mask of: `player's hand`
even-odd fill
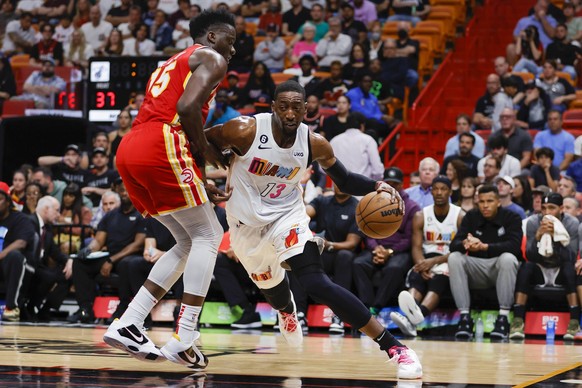
[[[424,272],[428,272],[434,265],[434,261],[431,257],[430,259],[426,259],[419,263],[413,266],[414,271],[422,274]]]
[[[376,185],[376,190],[379,194],[381,192],[386,192],[390,194],[391,196],[391,203],[398,203],[401,214],[404,215],[405,213],[405,207],[404,202],[401,197],[397,190],[395,189],[387,183],[382,181],[378,181]]]
[[[577,275],[581,275],[582,273],[582,260],[577,260],[575,264],[575,270]]]
[[[214,185],[209,183],[205,184],[205,189],[209,198],[211,202],[216,203],[227,201],[231,197],[233,189],[227,184],[225,191],[220,189]]]
[[[206,149],[204,155],[206,162],[218,169],[227,169],[229,165],[229,160],[230,160],[228,155],[223,154],[222,150],[218,149],[217,147],[210,143]]]
[[[72,259],[68,259],[64,268],[62,272],[64,275],[66,280],[70,279],[72,275],[73,271],[73,261]]]

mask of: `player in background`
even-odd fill
[[[166,359],[196,369],[205,368],[208,360],[193,344],[200,334],[195,328],[212,276],[218,248],[223,232],[209,201],[227,200],[230,194],[206,184],[203,173],[205,161],[215,163],[219,154],[207,142],[203,130],[208,112],[208,104],[214,97],[218,85],[225,77],[228,62],[235,53],[233,46],[236,36],[233,16],[226,11],[206,10],[190,21],[190,32],[195,44],[168,60],[153,73],[147,86],[146,97],[130,132],[124,136],[117,154],[117,167],[133,203],[142,214],[156,217],[174,236],[177,244],[157,261],[145,282],[121,318],[111,324],[104,336],[104,342],[127,352],[138,359],[149,361],[162,361]],[[175,335],[159,350],[143,331],[143,323],[148,313],[184,272],[184,292]],[[105,263],[112,267],[116,263]]]
[[[322,247],[312,236],[300,186],[300,180],[307,167],[314,161],[318,162],[342,192],[360,196],[376,190],[390,192],[393,202],[400,201],[402,212],[403,202],[396,191],[387,184],[350,172],[335,158],[332,147],[326,139],[309,131],[306,125],[302,123],[306,108],[304,88],[295,81],[287,81],[277,86],[271,113],[259,114],[254,117],[241,117],[206,130],[208,140],[222,150],[231,150],[233,154],[229,174],[229,184],[233,188],[232,197],[226,206],[231,235],[231,245],[248,273],[272,307],[278,310],[281,333],[291,346],[300,346],[303,338],[285,268],[292,270],[306,292],[315,300],[329,306],[340,319],[374,339],[388,356],[398,363],[397,378],[416,379],[422,377],[422,367],[416,354],[393,337],[372,315],[356,296],[344,288],[333,283],[323,270],[320,256]]]

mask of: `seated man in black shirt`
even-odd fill
[[[560,23],[555,28],[555,33],[553,42],[548,45],[546,49],[545,56],[546,59],[555,60],[558,64],[558,70],[568,73],[573,80],[577,80],[577,73],[575,67],[575,63],[577,59],[577,54],[581,53],[580,48],[571,44],[567,36],[568,34],[568,28],[566,24]]]
[[[324,79],[318,84],[317,91],[317,95],[321,101],[322,106],[334,108],[336,107],[338,98],[349,90],[349,84],[342,78],[343,70],[343,64],[339,61],[333,61],[330,65],[330,77]]]
[[[461,160],[467,166],[468,170],[468,176],[475,177],[478,175],[477,166],[480,159],[472,153],[475,143],[476,137],[471,133],[461,133],[459,136],[459,150],[457,154],[449,156],[444,159],[440,173],[440,175],[446,175],[447,165],[453,160]]]
[[[87,183],[86,187],[82,187],[82,193],[90,198],[93,204],[93,207],[98,207],[100,203],[103,194],[110,189],[113,183],[119,176],[117,171],[109,168],[109,161],[110,159],[105,148],[99,148],[94,149],[92,153],[92,164],[91,168],[88,172]]]

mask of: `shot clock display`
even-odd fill
[[[156,57],[121,57],[117,58],[94,58],[89,61],[89,74],[87,86],[87,99],[88,119],[93,122],[110,123],[115,120],[120,110],[127,107],[135,93],[145,91],[150,76],[155,69],[164,62],[166,58]]]

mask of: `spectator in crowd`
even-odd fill
[[[192,16],[191,13],[191,4],[189,0],[178,0],[178,10],[170,15],[168,19],[168,22],[173,29],[175,29],[178,22],[181,21],[189,21]]]
[[[500,160],[491,156],[481,159],[484,160],[483,167],[483,176],[479,175],[478,178],[482,184],[494,184],[496,179],[500,174],[501,168],[501,164]]]
[[[38,158],[38,164],[42,167],[52,167],[54,171],[55,179],[68,183],[72,182],[76,183],[81,187],[83,187],[87,184],[88,172],[81,168],[81,152],[79,148],[76,144],[69,144],[66,148],[63,156],[42,156]]]
[[[241,16],[236,16],[235,20],[236,40],[233,47],[237,51],[232,57],[229,63],[229,70],[233,70],[242,73],[249,73],[253,65],[253,55],[255,47],[254,37],[246,33],[246,24],[245,19]],[[301,0],[294,0],[297,1]]]
[[[442,175],[446,175],[448,166],[452,161],[457,160],[463,163],[467,169],[467,175],[473,177],[477,177],[477,166],[480,159],[473,154],[474,145],[476,138],[471,132],[462,132],[458,137],[458,142],[459,146],[458,153],[445,157],[440,173]],[[460,178],[459,183],[463,180]]]
[[[530,164],[533,147],[533,143],[531,137],[528,132],[516,126],[516,116],[514,110],[509,108],[504,108],[500,115],[501,130],[500,133],[508,139],[508,154],[514,157],[520,161],[520,165],[522,169],[527,168]]]
[[[59,42],[53,39],[54,29],[51,24],[45,23],[41,28],[41,34],[42,38],[39,42],[32,46],[30,59],[32,65],[36,65],[40,67],[42,60],[49,57],[53,59],[56,65],[59,66],[63,64],[63,45]]]
[[[477,178],[471,177],[466,177],[462,180],[461,187],[461,192],[460,199],[458,204],[463,211],[467,212],[475,208],[476,208],[475,200],[477,189],[479,182]]]
[[[539,33],[540,41],[544,49],[545,49],[547,45],[551,43],[551,37],[554,36],[557,23],[553,16],[547,14],[548,4],[548,0],[538,0],[534,8],[534,12],[530,15],[520,18],[513,32],[514,39],[516,42],[521,32],[529,26],[535,27]]]
[[[553,110],[549,112],[548,119],[548,129],[540,132],[536,136],[534,140],[534,147],[536,150],[542,147],[547,147],[553,149],[554,155],[553,164],[557,166],[562,172],[568,168],[574,157],[574,136],[562,128],[562,115],[559,111]]]
[[[221,89],[216,93],[214,106],[209,110],[208,114],[208,118],[205,125],[207,128],[218,124],[222,124],[233,118],[240,116],[240,113],[230,106],[229,96],[227,90]]]
[[[110,147],[109,157],[113,159],[113,165],[116,170],[115,159],[118,147],[122,139],[131,129],[133,118],[129,110],[125,109],[119,112],[117,119],[118,129],[113,131],[109,132],[108,137],[109,137]]]
[[[58,309],[69,292],[69,280],[72,275],[72,259],[66,256],[55,243],[52,228],[59,216],[59,203],[54,197],[45,196],[40,198],[35,212],[30,215],[36,233],[39,237],[38,247],[34,253],[36,265],[31,287],[27,308],[29,317],[34,319],[36,317],[38,321],[50,321],[50,309]]]
[[[41,22],[49,22],[52,24],[56,24],[58,20],[63,14],[67,13],[67,6],[68,2],[65,0],[50,0],[48,1],[44,1],[42,5],[34,9],[32,12]]]
[[[50,57],[42,59],[42,65],[41,70],[34,71],[25,81],[23,87],[23,94],[10,98],[14,100],[33,100],[35,104],[36,108],[52,108],[59,93],[65,91],[67,82],[55,74],[55,61]]]
[[[143,23],[149,26],[153,25],[152,24],[159,6],[159,0],[147,0],[145,10],[145,12],[143,13],[141,18]]]
[[[241,93],[240,100],[241,105],[247,106],[253,106],[254,103],[259,101],[260,97],[264,96],[267,100],[264,102],[270,105],[273,98],[275,89],[275,84],[272,78],[269,70],[263,62],[255,62],[252,67],[249,78]]]
[[[227,91],[230,105],[237,110],[240,106],[239,97],[241,94],[241,88],[239,88],[239,76],[238,72],[232,70],[227,73],[226,77],[227,81],[227,86],[223,89]]]
[[[406,85],[412,88],[416,87],[419,80],[418,69],[420,46],[420,41],[410,38],[409,34],[410,30],[410,24],[407,22],[398,22],[398,38],[396,41],[396,55],[407,58],[408,60],[408,65],[406,77]]]
[[[532,203],[532,192],[531,185],[529,181],[529,176],[525,174],[514,177],[513,202],[522,207],[527,215],[531,214],[533,210]]]
[[[355,84],[359,83],[360,79],[364,74],[368,72],[369,63],[370,63],[368,55],[366,48],[363,44],[357,43],[353,43],[349,57],[349,62],[343,66],[343,78],[351,80]]]
[[[300,27],[304,26],[307,21],[311,19],[310,10],[303,6],[302,0],[289,0],[291,8],[283,14],[282,19],[282,36],[295,36],[299,31]],[[238,36],[238,30],[237,33]]]
[[[320,98],[322,106],[334,108],[337,106],[338,99],[348,91],[349,87],[348,83],[343,78],[343,64],[339,61],[333,61],[330,66],[330,77],[323,79],[318,86],[318,97]]]
[[[529,179],[531,186],[536,187],[540,185],[548,186],[553,191],[557,191],[558,186],[558,182],[560,178],[560,171],[558,167],[553,164],[554,154],[553,149],[546,147],[537,148],[535,155],[537,163],[532,166]]]
[[[113,183],[118,179],[119,175],[116,170],[109,168],[109,157],[105,148],[95,148],[92,152],[92,164],[91,168],[88,172],[87,182],[86,186],[82,188],[82,193],[87,196],[92,201],[93,207],[98,207],[101,201],[103,194],[111,188]]]
[[[351,4],[352,3],[346,1],[341,3],[340,7],[341,9],[342,33],[349,36],[354,44],[357,43],[365,42],[367,38],[367,34],[368,30],[366,24],[360,20],[357,20],[354,18],[355,14],[355,5]],[[372,20],[378,20],[376,18]]]
[[[281,12],[281,4],[280,0],[270,0],[267,2],[263,2],[263,4],[267,3],[266,11],[259,15],[258,31],[264,33],[267,31],[267,27],[271,24],[274,24],[278,27],[282,25],[283,20],[283,16]]]
[[[120,5],[116,7],[112,7],[109,11],[105,18],[105,21],[109,22],[115,27],[119,26],[122,23],[127,23],[129,19],[129,11],[132,4],[132,0],[120,0]]]
[[[365,176],[374,180],[381,180],[384,172],[384,166],[379,156],[377,142],[371,136],[362,132],[361,129],[362,122],[354,115],[354,122],[359,125],[348,129],[344,132],[334,137],[330,142],[336,157],[345,165],[348,170]]]
[[[262,15],[268,7],[268,1],[264,0],[243,0],[240,9],[240,14],[245,17],[257,18]]]
[[[305,55],[310,55],[314,58],[316,58],[316,50],[317,44],[314,40],[315,34],[315,26],[310,23],[306,23],[303,27],[302,39],[294,44],[293,48],[291,49],[291,53],[290,58],[294,68],[299,68],[299,60]]]
[[[539,32],[535,26],[530,25],[520,32],[517,38],[516,47],[516,55],[520,58],[514,66],[513,69],[514,72],[529,72],[537,76],[541,70],[540,66],[543,59],[544,48],[540,41]]]
[[[4,36],[6,32],[6,28],[8,23],[12,21],[17,19],[17,16],[15,12],[15,6],[11,0],[3,0],[0,4],[0,39],[4,40]]]
[[[432,182],[438,175],[440,168],[439,163],[434,159],[430,157],[426,157],[420,161],[419,168],[420,184],[416,186],[408,188],[405,192],[409,195],[410,199],[419,205],[422,210],[425,207],[433,204],[433,199],[431,191],[431,186]]]
[[[5,284],[5,309],[2,315],[2,320],[15,322],[20,320],[20,300],[19,296],[22,290],[22,280],[26,271],[25,266],[28,261],[33,262],[34,230],[33,225],[28,217],[20,212],[13,209],[8,185],[4,182],[0,182],[0,234],[2,237],[2,249],[0,252],[0,272]]]
[[[484,175],[484,167],[486,160],[492,157],[498,160],[501,165],[499,175],[504,176],[504,175],[515,176],[521,174],[521,165],[519,160],[508,153],[509,141],[502,133],[498,133],[491,136],[488,140],[488,146],[490,153],[479,161],[478,166],[478,177],[482,178]]]
[[[39,184],[41,187],[43,192],[47,194],[56,198],[60,203],[62,199],[63,192],[67,184],[65,182],[58,180],[53,180],[53,174],[49,168],[45,167],[36,167],[33,171],[32,181]]]
[[[84,205],[82,193],[80,187],[75,183],[69,183],[66,187],[63,193],[63,197],[61,204],[60,214],[57,220],[59,225],[59,231],[57,238],[61,251],[66,254],[76,253],[80,248],[84,239],[91,236],[91,231],[84,225],[89,225],[92,218],[92,209]]]
[[[89,245],[79,252],[77,259],[73,263],[73,281],[76,291],[76,299],[80,309],[68,318],[68,322],[77,322],[88,323],[94,320],[93,305],[96,294],[96,282],[107,281],[111,276],[112,272],[117,272],[119,268],[119,262],[128,256],[142,253],[145,237],[145,228],[144,219],[134,207],[129,198],[123,182],[119,181],[114,188],[121,198],[121,206],[112,210],[105,215],[99,224],[95,238]],[[126,295],[120,295],[120,307],[123,302],[130,303]],[[106,247],[108,254],[96,255],[90,254],[99,252]],[[93,258],[89,255],[99,257]]]
[[[99,223],[105,214],[114,209],[120,206],[120,198],[118,194],[110,190],[103,192],[100,203],[98,207],[94,209],[92,218],[90,224],[95,231]]]
[[[390,237],[382,239],[365,238],[365,250],[353,261],[353,274],[359,298],[365,305],[369,307],[373,315],[378,315],[379,311],[396,295],[404,283],[406,274],[412,265],[411,252],[412,227],[414,214],[421,209],[402,189],[403,174],[401,170],[396,167],[389,167],[384,174],[384,180],[398,191],[404,202],[406,211],[399,229]],[[372,279],[374,274],[379,271],[383,274],[378,290],[374,293]]]
[[[582,151],[581,147],[576,148],[576,145],[574,151],[576,160],[570,164],[566,171],[566,175],[574,180],[576,184],[576,192],[582,192]]]
[[[567,27],[567,39],[571,41],[576,41],[582,38],[582,18],[575,15],[575,5],[570,2],[566,2],[563,6],[563,11],[565,19],[565,23]]]
[[[287,50],[285,42],[279,35],[279,30],[276,24],[273,23],[267,26],[266,34],[266,38],[256,46],[253,57],[255,62],[263,62],[267,67],[271,73],[277,73],[283,71],[285,59],[285,55]]]
[[[492,129],[495,131],[499,130],[501,125],[499,118],[501,111],[505,108],[513,109],[513,102],[502,90],[499,76],[496,74],[489,74],[487,77],[487,89],[485,95],[479,98],[476,105],[473,117],[473,122],[478,129]]]
[[[523,79],[519,76],[514,74],[510,71],[510,65],[505,56],[500,56],[495,58],[494,62],[494,66],[495,72],[500,78],[502,86],[505,89],[509,80],[516,86],[517,92],[516,96],[513,97],[514,104],[523,98],[524,87],[524,83]]]
[[[450,246],[450,253],[448,260],[451,290],[457,307],[460,311],[461,316],[456,334],[456,338],[471,338],[473,334],[473,321],[469,315],[471,302],[470,289],[485,289],[495,286],[500,307],[499,314],[495,322],[495,326],[491,334],[492,339],[506,339],[509,334],[509,327],[508,316],[514,300],[514,289],[519,262],[522,258],[521,252],[522,230],[520,217],[515,213],[501,207],[497,187],[490,185],[484,185],[479,189],[478,198],[478,208],[468,212],[464,218],[459,229]]]
[[[578,233],[579,222],[576,218],[564,213],[562,196],[557,193],[551,193],[544,197],[541,214],[529,218],[526,227],[526,254],[528,261],[522,264],[517,275],[517,281],[515,287],[515,297],[514,314],[509,337],[513,339],[525,339],[524,324],[527,300],[534,284],[551,285],[559,284],[564,287],[570,312],[570,320],[565,334],[562,339],[573,341],[574,337],[580,330],[579,320],[581,311],[576,292],[576,274],[574,265],[578,251],[579,238]],[[567,240],[556,241],[560,229],[562,234],[567,234]]]
[[[307,96],[312,95],[316,93],[320,83],[321,79],[315,76],[316,67],[316,63],[314,58],[311,54],[307,54],[300,58],[299,62],[300,68],[300,73],[290,79],[296,80],[305,90]]]
[[[120,24],[116,27],[121,33],[123,40],[131,38],[136,30],[136,28],[140,25],[142,21],[141,17],[142,13],[142,8],[138,5],[132,5],[129,9],[128,21]],[[185,32],[189,33],[189,29]]]
[[[311,94],[307,96],[306,103],[306,112],[302,122],[307,125],[310,131],[316,133],[321,134],[322,130],[325,120],[325,116],[321,113],[320,108],[320,101],[316,95]]]
[[[349,57],[352,46],[352,39],[347,35],[341,33],[341,22],[339,18],[332,17],[328,20],[329,30],[319,41],[316,34],[317,47],[316,45],[316,53],[318,57],[318,63],[321,71],[329,71],[332,62],[336,60],[340,61],[344,65],[349,62]]]
[[[374,95],[378,100],[378,101],[381,106],[385,106],[393,101],[393,91],[391,88],[390,82],[386,80],[382,67],[382,63],[379,59],[371,60],[367,71],[373,79],[371,88],[370,93]]]
[[[336,114],[328,117],[324,122],[323,131],[323,135],[329,140],[338,135],[345,132],[349,128],[358,128],[358,125],[350,112],[351,110],[351,101],[350,97],[346,95],[342,95],[337,100],[336,106],[337,110]]]
[[[568,198],[563,198],[563,202],[564,214],[568,214],[573,217],[577,219],[580,222],[582,222],[582,213],[580,203],[575,198],[567,197]]]
[[[25,197],[25,190],[27,183],[27,177],[25,171],[21,170],[17,170],[13,173],[12,180],[12,184],[10,187],[10,193],[13,205],[17,210],[21,211],[23,208]]]
[[[89,60],[94,54],[94,50],[87,42],[84,34],[81,29],[78,29],[73,32],[70,44],[65,45],[64,56],[65,65],[75,67],[87,72]],[[108,56],[115,56],[115,55],[110,44],[111,40],[109,38],[104,49]],[[120,33],[116,30],[112,30],[111,35],[118,34]]]
[[[576,97],[575,90],[569,82],[556,74],[557,68],[557,63],[553,60],[546,60],[543,64],[543,70],[539,77],[536,81],[536,85],[542,88],[550,98],[552,105],[552,109],[563,113],[568,107],[569,102],[574,100]]]
[[[323,6],[319,4],[312,4],[310,12],[310,18],[308,22],[314,25],[316,29],[315,38],[314,37],[315,42],[318,42],[326,36],[327,36],[330,28],[329,27],[328,22],[325,21],[324,17],[325,15]],[[303,24],[297,32],[297,33],[291,42],[291,45],[295,44],[300,38],[303,32]],[[338,31],[338,33],[341,32],[341,22]]]
[[[39,199],[46,194],[40,185],[36,182],[30,181],[32,182],[27,183],[25,190],[25,198],[22,210],[23,214],[34,214],[36,210]]]
[[[390,313],[390,318],[406,336],[417,337],[416,325],[420,324],[439,304],[441,296],[449,291],[448,267],[449,245],[459,228],[465,213],[460,207],[450,203],[452,185],[449,179],[441,175],[435,178],[432,183],[431,188],[434,204],[423,209],[415,214],[412,221],[412,245],[411,252],[414,265],[407,279],[410,289],[400,292],[398,300],[400,309],[404,312],[405,316],[395,312]]]
[[[411,173],[410,176],[409,188],[420,185],[420,175],[419,171],[415,171]]]
[[[546,125],[548,114],[551,109],[552,104],[550,99],[546,93],[541,87],[537,86],[535,82],[529,82],[525,87],[525,97],[520,102],[518,111],[516,124],[522,128],[527,129],[533,129],[542,130]]]
[[[99,6],[96,5],[91,7],[90,12],[90,21],[82,25],[81,28],[85,36],[86,40],[96,53],[100,51],[106,42],[107,38],[110,34],[114,26],[110,23],[101,19],[101,12]]]
[[[541,207],[544,196],[551,192],[550,188],[546,186],[541,185],[532,189],[532,214],[541,214],[542,207],[541,209]]]
[[[513,202],[513,192],[515,188],[515,183],[513,178],[509,176],[500,176],[494,180],[498,189],[499,197],[499,202],[502,207],[519,215],[523,221],[527,216],[523,208],[517,204]]]
[[[446,177],[450,180],[451,184],[451,191],[450,198],[452,203],[457,203],[461,198],[461,188],[463,179],[468,176],[468,169],[465,163],[457,159],[449,162],[446,168],[445,173]]]
[[[124,41],[124,48],[122,54],[124,56],[149,56],[153,55],[156,49],[156,44],[151,40],[147,38],[149,36],[150,28],[145,24],[140,24],[133,33],[134,37],[128,39]]]
[[[78,29],[84,24],[90,21],[90,14],[91,2],[87,0],[78,0],[75,5],[74,10],[72,14],[72,20],[69,15],[69,21],[72,22],[72,29]]]
[[[111,32],[103,48],[99,53],[100,56],[115,57],[119,57],[123,55],[124,49],[124,40],[122,34],[120,30],[115,27]]]
[[[324,270],[333,280],[337,284],[350,291],[352,283],[352,264],[362,239],[359,233],[355,219],[355,212],[358,200],[350,195],[342,192],[334,184],[334,196],[317,196],[306,208],[307,214],[315,223],[314,233],[323,233],[323,252],[321,256]],[[331,333],[344,334],[344,323],[334,314],[329,330]],[[302,301],[297,303],[306,307],[306,296],[303,291],[302,295],[295,295],[296,299]]]
[[[19,19],[11,21],[6,25],[6,34],[5,32],[2,48],[3,55],[10,56],[16,54],[30,53],[33,45],[36,43],[35,31],[32,27],[32,14],[25,12],[21,14]]]
[[[461,113],[456,117],[456,128],[457,134],[449,139],[446,144],[444,158],[457,154],[460,150],[460,135],[463,133],[470,133],[474,138],[474,146],[471,153],[478,158],[482,158],[485,154],[485,143],[482,137],[475,133],[471,128],[471,118],[467,114]]]
[[[575,62],[577,58],[577,54],[581,48],[571,44],[567,36],[567,26],[561,22],[555,29],[555,35],[552,43],[549,44],[547,48],[545,58],[551,60],[555,60],[559,70],[568,74],[569,74],[572,80],[577,80],[577,75],[575,67]]]
[[[369,56],[371,61],[381,57],[383,45],[382,36],[382,27],[380,23],[376,21],[372,26],[368,35],[369,52]]]
[[[353,0],[352,4],[353,3],[355,15],[354,17],[356,21],[360,21],[361,22],[368,27],[375,21],[378,20],[378,16],[375,3],[371,1],[367,0]]]
[[[394,97],[404,100],[404,92],[406,84],[406,75],[409,68],[408,59],[397,55],[397,47],[396,40],[388,37],[384,42],[382,50],[382,55],[380,58],[382,62],[382,71],[383,79],[391,90]]]
[[[568,197],[572,197],[572,198],[576,197],[576,183],[573,178],[567,175],[563,175],[560,179],[558,183],[558,188],[557,192],[561,194],[564,198]]]
[[[1,111],[5,100],[7,100],[16,95],[16,83],[14,75],[8,58],[0,55],[0,113]]]
[[[150,27],[149,35],[149,39],[155,43],[155,50],[159,51],[163,51],[165,47],[170,47],[174,41],[172,39],[173,29],[167,21],[167,16],[162,10],[158,10],[155,15],[154,21]]]
[[[410,22],[413,27],[419,22],[426,16],[430,13],[430,4],[428,0],[421,0],[413,2],[405,0],[395,0],[391,3],[395,14],[388,18],[388,21],[403,21]]]

